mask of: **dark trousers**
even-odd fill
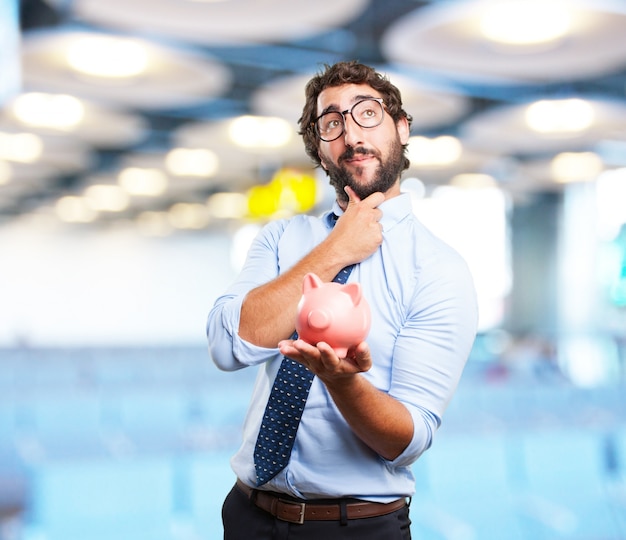
[[[235,486],[226,497],[222,510],[222,516],[224,527],[224,540],[411,540],[409,512],[408,506],[397,511],[383,516],[348,520],[344,525],[339,521],[307,521],[302,524],[295,524],[279,520],[257,506],[239,489]]]

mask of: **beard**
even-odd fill
[[[328,165],[326,171],[329,177],[330,185],[334,187],[338,200],[347,203],[349,198],[343,189],[348,185],[361,200],[376,192],[385,193],[398,181],[404,165],[404,148],[399,139],[395,138],[391,145],[388,159],[384,162],[378,153],[361,147],[349,148],[339,157],[337,166],[332,161],[327,160]],[[355,154],[372,155],[378,159],[379,165],[371,181],[365,184],[356,180],[354,176],[341,164],[344,160],[351,159]],[[357,169],[357,174],[362,173],[361,169]]]

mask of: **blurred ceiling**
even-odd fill
[[[315,176],[296,130],[306,81],[326,63],[352,58],[376,66],[402,89],[406,109],[414,118],[410,151],[412,166],[405,176],[419,178],[429,188],[466,179],[494,182],[518,198],[560,189],[564,180],[586,180],[602,170],[626,166],[626,2],[614,0],[471,0],[463,1],[371,0],[23,0],[19,8],[21,35],[21,93],[0,108],[0,223],[34,219],[72,222],[75,227],[109,227],[119,222],[136,223],[157,235],[178,228],[204,229],[250,216],[250,191],[266,185],[286,168]],[[248,139],[233,142],[238,127]],[[255,134],[253,120],[262,121],[260,135]]]

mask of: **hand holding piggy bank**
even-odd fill
[[[371,315],[369,306],[362,294],[361,285],[357,283],[341,284],[335,282],[323,283],[316,274],[307,273],[303,281],[303,294],[298,305],[296,321],[296,330],[300,338],[313,345],[321,341],[328,343],[340,358],[345,358],[348,349],[364,340],[368,335],[371,324]]]

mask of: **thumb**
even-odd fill
[[[350,186],[346,186],[345,185],[344,190],[348,197],[348,204],[350,205],[355,204],[360,202],[361,200],[360,198]]]
[[[355,347],[354,354],[354,361],[357,367],[363,372],[369,371],[372,366],[372,360],[370,351],[369,346],[366,342],[361,342]]]
[[[364,204],[372,208],[376,208],[385,201],[385,195],[381,192],[374,192],[362,200]]]

